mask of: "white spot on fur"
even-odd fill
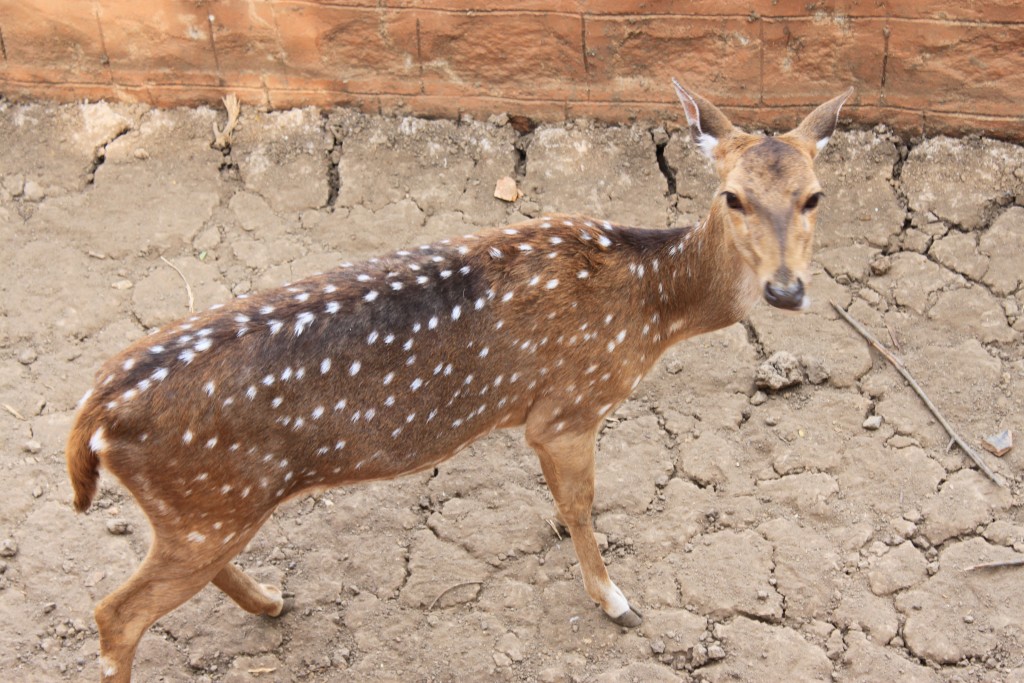
[[[206,538],[203,534],[194,530],[189,532],[187,536],[187,540],[194,543],[201,543],[205,542]]]
[[[297,315],[294,327],[294,332],[296,336],[300,335],[310,326],[315,317],[311,312],[305,311]]]
[[[90,438],[89,443],[90,449],[95,453],[101,453],[108,447],[108,443],[105,438],[105,431],[103,426],[99,426],[95,431]]]

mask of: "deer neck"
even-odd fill
[[[760,288],[755,274],[746,264],[729,237],[721,214],[714,207],[705,221],[674,236],[663,249],[666,267],[662,269],[652,298],[657,304],[663,327],[662,337],[668,344],[728,326],[743,319],[760,297]]]

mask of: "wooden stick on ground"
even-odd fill
[[[175,265],[163,256],[159,258],[176,271],[179,275],[184,283],[188,299],[188,307],[190,313],[194,313],[194,296],[190,285],[183,272]]]
[[[854,319],[842,308],[835,303],[830,301],[832,306],[840,316],[844,318],[865,340],[888,360],[905,379],[947,432],[953,441],[960,446],[989,479],[999,486],[1005,486],[996,475],[981,458],[956,432],[928,397],[920,386],[911,375],[901,360],[878,342],[859,322]]]
[[[1024,558],[1015,558],[1009,560],[978,564],[965,568],[965,571],[972,571],[984,569],[994,569],[1019,566],[1024,566]]]

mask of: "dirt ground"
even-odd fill
[[[135,665],[138,680],[149,681],[967,681],[1024,681],[1024,567],[968,571],[970,566],[1024,555],[1024,446],[986,459],[1008,486],[996,488],[969,462],[896,372],[829,308],[832,299],[900,353],[920,383],[970,443],[1024,423],[1024,148],[986,139],[901,141],[881,129],[837,133],[817,164],[827,197],[820,217],[811,310],[794,316],[760,304],[746,322],[673,348],[607,424],[600,439],[595,522],[611,574],[646,620],[629,632],[606,620],[584,593],[571,545],[549,525],[553,507],[535,459],[517,432],[498,432],[431,473],[307,497],[281,508],[237,561],[263,581],[279,582],[296,596],[296,608],[278,621],[251,617],[211,587],[161,621],[143,638]],[[104,104],[16,105],[0,101],[0,472],[0,671],[7,682],[98,678],[94,604],[129,575],[146,551],[150,529],[131,498],[108,476],[88,515],[73,514],[62,452],[75,405],[103,360],[137,337],[188,312],[187,280],[199,309],[351,260],[549,211],[578,212],[651,228],[682,224],[702,217],[714,187],[708,165],[680,132],[574,123],[522,131],[521,122],[396,119],[314,109],[269,113],[245,109],[228,153],[211,149],[212,125],[225,115],[210,109],[164,111]],[[511,204],[491,196],[500,177],[515,177],[526,196]],[[758,391],[755,382],[784,376],[795,385]]]

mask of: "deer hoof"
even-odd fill
[[[619,615],[614,617],[609,617],[613,622],[620,626],[628,628],[635,628],[642,624],[643,619],[641,614],[632,608],[630,606],[626,611]]]
[[[295,606],[295,594],[290,591],[282,591],[282,608],[275,617],[280,617],[292,611]]]
[[[294,608],[294,593],[287,591],[282,591],[280,588],[266,584],[260,584],[264,592],[280,600],[280,605],[277,609],[266,612],[265,615],[272,618],[277,618],[282,616],[290,611]]]

